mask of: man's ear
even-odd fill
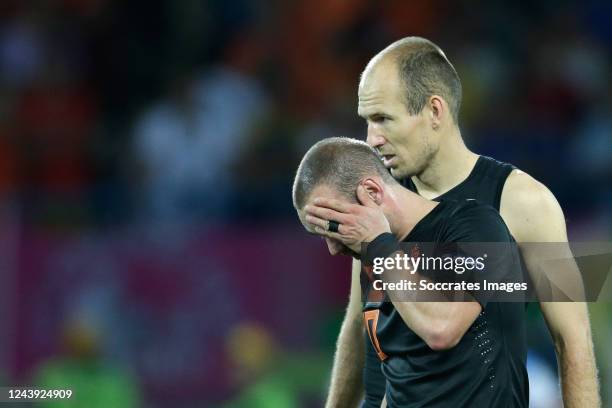
[[[440,127],[446,106],[444,100],[440,96],[434,95],[429,98],[429,101],[431,125],[434,130],[436,130]]]
[[[374,207],[379,206],[382,204],[384,193],[380,180],[377,180],[373,178],[364,178],[359,184],[357,188],[357,198],[360,204],[369,207]]]

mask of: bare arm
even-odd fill
[[[362,375],[365,354],[363,336],[363,327],[361,309],[361,292],[360,281],[361,265],[359,261],[353,260],[351,282],[351,291],[348,306],[338,339],[328,397],[326,403],[326,408],[338,408],[342,407],[353,408],[359,405],[363,392]]]
[[[601,406],[596,365],[592,342],[588,311],[585,303],[551,302],[541,302],[540,306],[555,345],[559,367],[564,404],[565,408],[595,408]],[[547,188],[528,175],[520,171],[516,171],[509,176],[503,191],[500,212],[502,216],[519,245],[526,265],[532,280],[538,281],[540,272],[554,274],[554,271],[538,271],[542,265],[532,247],[519,243],[540,242],[568,242],[564,215],[556,199]],[[580,274],[576,268],[575,273]]]

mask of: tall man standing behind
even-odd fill
[[[458,116],[461,100],[461,86],[457,73],[440,48],[428,40],[417,37],[408,37],[393,43],[374,57],[365,68],[359,86],[359,113],[368,123],[367,142],[379,151],[385,165],[396,179],[401,179],[406,187],[429,199],[455,199],[474,198],[497,208],[519,246],[531,278],[537,280],[537,254],[522,242],[567,242],[567,236],[564,215],[554,195],[542,184],[527,174],[509,165],[473,153],[464,144],[458,124]],[[600,406],[597,373],[587,308],[584,303],[564,303],[542,302],[540,306],[554,342],[559,368],[565,408],[588,408]],[[366,392],[365,407],[379,406],[384,394],[384,380],[375,351],[363,338],[359,282],[360,262],[353,261],[351,296],[338,341],[327,407],[356,407],[361,395],[364,343],[366,348],[365,370],[363,376]],[[322,199],[321,205],[333,221],[334,204]]]

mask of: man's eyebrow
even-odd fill
[[[381,111],[372,111],[367,113],[363,112],[360,115],[358,112],[358,116],[362,117],[364,119],[369,119],[377,117],[389,117],[390,115]]]

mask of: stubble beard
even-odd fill
[[[432,162],[436,152],[429,143],[425,143],[421,152],[417,156],[417,160],[414,161],[410,167],[406,162],[403,166],[399,166],[394,169],[391,169],[391,174],[396,180],[401,181],[414,176],[418,177],[426,171]]]

